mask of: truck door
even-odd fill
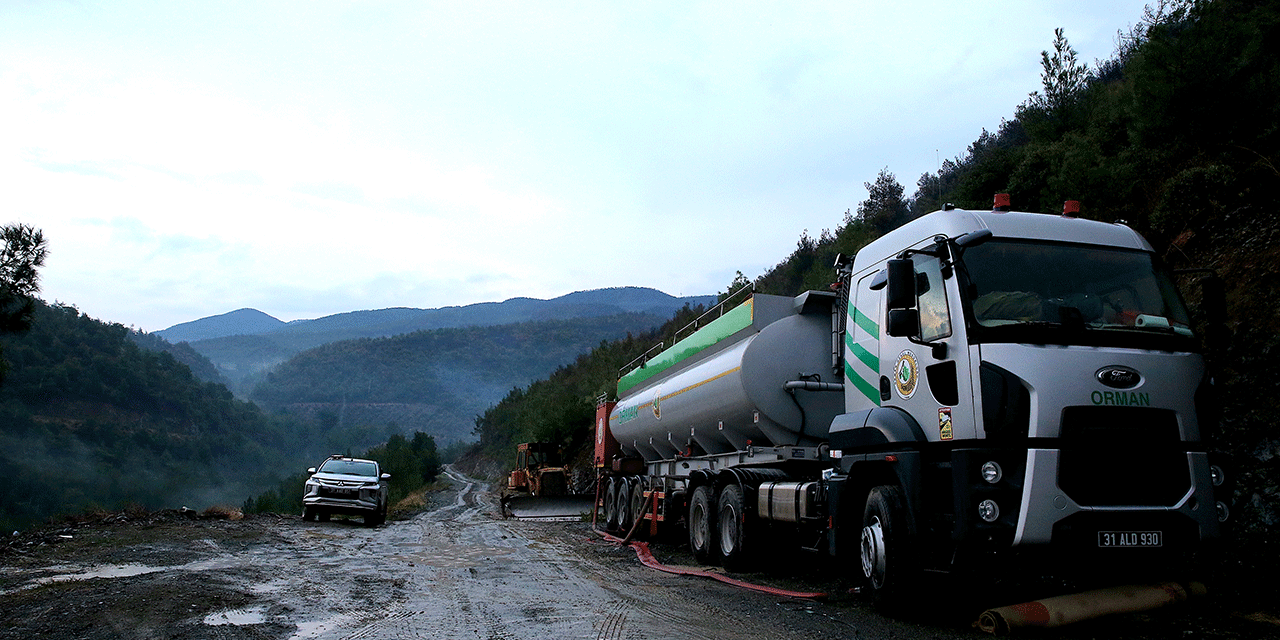
[[[882,369],[880,359],[881,328],[885,314],[881,290],[872,290],[870,286],[879,269],[873,269],[856,279],[847,312],[844,354],[846,411],[850,413],[879,406],[881,402],[881,386]]]
[[[958,291],[949,291],[948,287],[955,287],[955,278],[944,279],[941,260],[934,256],[915,253],[912,257],[917,275],[917,308],[919,312],[919,333],[913,338],[886,336],[881,355],[881,369],[889,377],[890,396],[882,405],[900,407],[912,415],[931,441],[945,441],[975,437],[972,418],[972,403],[961,400],[971,397],[972,387],[968,380],[968,350],[963,335],[963,318],[956,303]]]

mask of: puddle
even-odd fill
[[[5,595],[50,584],[98,579],[116,579],[169,571],[180,571],[195,572],[234,566],[236,559],[228,556],[197,561],[181,565],[156,566],[133,563],[87,566],[59,565],[46,568],[56,574],[34,578],[16,588],[0,591],[0,595]]]
[[[213,626],[222,626],[227,625],[242,626],[266,623],[266,606],[260,606],[246,609],[238,609],[228,610],[207,614],[203,620],[203,624]]]
[[[98,578],[119,578],[128,577],[163,571],[173,567],[158,567],[133,563],[127,564],[99,566],[91,569],[85,569],[71,570],[75,572],[39,578],[33,581],[33,586],[38,585],[81,580],[88,580]]]

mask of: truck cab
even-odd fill
[[[877,514],[879,526],[892,517],[906,540],[932,540],[912,551],[923,566],[983,562],[992,558],[1083,557],[1110,564],[1160,563],[1217,536],[1226,509],[1212,490],[1222,473],[1210,464],[1197,404],[1207,392],[1205,369],[1185,306],[1147,241],[1126,226],[1046,214],[950,210],[919,218],[866,246],[846,268],[849,290],[844,351],[846,412],[831,423],[830,444],[842,474],[845,518],[865,518],[864,498],[881,485],[898,494],[897,514]],[[865,521],[859,538],[866,572],[873,578],[891,544]]]

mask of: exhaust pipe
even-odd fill
[[[1020,630],[1052,628],[1113,614],[1145,611],[1184,601],[1193,596],[1202,596],[1208,591],[1203,584],[1196,582],[1187,583],[1168,582],[1160,584],[1120,586],[1055,597],[991,609],[983,612],[976,623],[980,630],[997,635],[1008,635]]]

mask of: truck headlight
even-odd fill
[[[989,523],[994,522],[999,518],[999,508],[995,501],[990,499],[987,499],[980,502],[978,506],[978,513],[982,520]]]
[[[983,480],[991,484],[996,484],[1003,478],[1003,472],[1001,467],[996,461],[989,461],[981,466],[981,473]]]

